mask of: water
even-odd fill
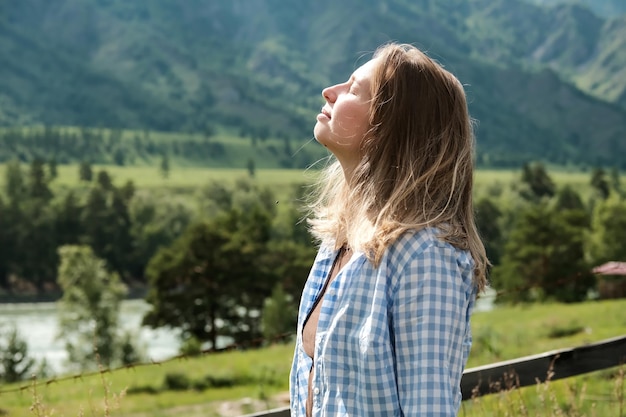
[[[57,304],[53,302],[46,303],[0,304],[0,330],[15,326],[21,338],[28,343],[29,356],[40,362],[45,359],[52,373],[59,373],[63,371],[67,356],[63,341],[57,339],[59,324],[57,312]],[[153,329],[141,326],[142,317],[151,307],[143,300],[126,300],[122,302],[120,313],[120,322],[123,329],[131,332],[137,339],[139,345],[147,355],[149,359],[157,361],[169,358],[178,354],[180,343],[178,331],[165,328]]]
[[[493,310],[496,297],[496,291],[491,287],[487,287],[484,292],[480,294],[480,296],[477,301],[474,310],[475,312],[488,311]]]
[[[57,339],[59,328],[57,309],[57,304],[53,302],[46,303],[0,304],[0,330],[14,325],[18,330],[20,337],[28,343],[29,356],[41,362],[44,358],[53,374],[63,372],[67,356],[63,342]],[[164,328],[152,329],[141,325],[142,318],[151,307],[143,300],[126,300],[121,303],[120,320],[123,329],[129,331],[137,337],[140,346],[147,355],[149,360],[158,361],[173,357],[178,354],[180,343],[178,330]],[[495,296],[495,290],[489,288],[478,301],[474,311],[487,311],[492,309]],[[229,344],[225,337],[218,341],[218,346]]]

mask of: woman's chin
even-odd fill
[[[317,142],[325,146],[326,146],[325,136],[323,132],[324,128],[324,126],[320,126],[320,125],[319,121],[315,126],[313,132],[314,137]]]

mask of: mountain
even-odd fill
[[[533,3],[545,6],[552,6],[564,4],[581,4],[586,6],[596,14],[603,17],[608,18],[616,17],[620,15],[626,14],[626,3],[622,0],[531,0]]]
[[[601,18],[580,6],[542,7],[518,0],[303,0],[289,4],[276,0],[153,0],[149,2],[129,2],[122,0],[22,0],[18,2],[0,0],[0,124],[11,126],[37,123],[183,131],[198,131],[215,124],[236,126],[244,131],[269,131],[275,135],[309,140],[316,113],[322,103],[320,91],[326,85],[344,80],[378,45],[391,40],[416,44],[458,75],[467,88],[471,112],[478,121],[478,161],[484,165],[507,166],[536,158],[563,164],[626,164],[620,156],[626,152],[626,119],[623,34],[626,20]]]
[[[578,4],[563,4],[548,9],[529,4],[500,1],[496,1],[473,2],[474,8],[469,14],[467,35],[471,40],[473,55],[500,64],[505,61],[509,66],[522,66],[538,68],[551,68],[563,78],[575,84],[583,91],[604,100],[617,104],[626,110],[626,14],[609,19],[600,18],[588,8]],[[496,42],[500,43],[498,48],[492,47]]]
[[[0,120],[4,125],[61,124],[97,126],[150,126],[156,129],[164,129],[184,114],[175,108],[170,108],[157,97],[144,90],[109,75],[90,65],[63,48],[57,48],[41,39],[33,36],[16,26],[0,25],[0,115]]]

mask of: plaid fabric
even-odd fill
[[[425,229],[418,232],[405,234],[387,250],[379,267],[375,269],[361,253],[356,252],[328,288],[321,307],[315,346],[315,364],[313,380],[313,416],[430,416],[456,416],[461,402],[460,381],[471,345],[470,318],[476,294],[472,279],[474,262],[469,254],[437,239],[437,229]],[[299,312],[296,346],[290,378],[291,412],[292,417],[304,417],[311,360],[304,351],[302,344],[303,324],[322,288],[337,252],[321,247],[303,291]]]

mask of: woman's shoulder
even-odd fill
[[[388,248],[389,255],[394,256],[400,256],[404,254],[410,254],[414,255],[422,252],[434,245],[437,245],[441,242],[438,238],[439,230],[434,227],[426,227],[418,230],[407,230],[396,239]]]
[[[426,227],[418,230],[409,230],[404,233],[388,247],[387,255],[387,259],[389,263],[400,267],[418,258],[426,256],[432,256],[432,252],[436,252],[447,258],[452,258],[460,265],[464,264],[470,267],[474,264],[470,254],[468,250],[460,249],[440,238],[441,232],[437,227]]]

